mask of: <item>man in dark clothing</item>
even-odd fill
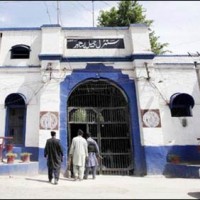
[[[47,158],[48,175],[49,181],[51,184],[54,174],[54,184],[58,184],[58,182],[60,174],[61,163],[63,160],[63,151],[62,147],[60,143],[60,140],[56,139],[56,133],[55,131],[51,131],[51,134],[52,138],[48,139],[46,142],[46,143],[44,151],[44,157]]]

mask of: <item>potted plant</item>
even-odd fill
[[[14,151],[13,150],[13,144],[12,143],[8,143],[7,145],[6,143],[6,149],[7,153]]]
[[[30,156],[33,154],[28,152],[24,152],[20,154],[21,156],[22,163],[23,162],[30,162]]]
[[[180,163],[180,156],[176,154],[169,154],[168,157],[168,161],[176,164],[179,163]]]
[[[10,152],[6,154],[7,160],[8,165],[9,164],[13,164],[15,159],[17,156],[17,154],[15,153]]]

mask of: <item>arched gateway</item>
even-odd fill
[[[70,75],[61,83],[60,92],[60,138],[66,154],[66,159],[68,158],[68,154],[72,139],[76,134],[77,129],[80,128],[84,131],[90,131],[98,143],[100,147],[101,154],[103,158],[100,163],[99,173],[104,174],[126,174],[143,175],[146,173],[146,169],[144,149],[141,143],[139,123],[136,89],[134,81],[130,79],[128,75],[123,74],[121,70],[115,69],[111,66],[106,66],[100,63],[88,64],[85,69],[74,69]]]
[[[88,80],[75,88],[71,94],[68,100],[68,126],[69,130],[68,141],[70,145],[73,137],[77,135],[77,131],[80,127],[84,132],[88,131],[91,132],[92,136],[97,142],[99,145],[100,153],[103,158],[100,162],[99,170],[100,174],[128,174],[133,173],[132,154],[132,148],[130,130],[130,120],[128,102],[126,97],[124,93],[116,86],[105,80]]]

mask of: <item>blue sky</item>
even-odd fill
[[[159,41],[162,43],[166,42],[169,43],[168,49],[172,51],[175,54],[183,54],[200,52],[200,28],[199,24],[200,14],[200,1],[138,1],[146,11],[145,13],[148,19],[154,20],[153,27],[157,36],[160,36]],[[39,27],[45,24],[56,24],[58,19],[57,10],[57,1],[0,1],[0,28],[7,27]],[[63,27],[93,27],[93,15],[94,17],[96,27],[97,21],[96,21],[100,10],[108,10],[112,7],[117,5],[119,1],[92,1],[69,1],[59,1],[59,21]],[[94,7],[94,16],[93,14],[92,4]]]

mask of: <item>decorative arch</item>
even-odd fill
[[[6,107],[14,105],[22,106],[26,106],[24,105],[26,104],[24,95],[23,95],[19,93],[13,93],[9,95],[8,95],[5,100],[5,105]]]
[[[17,44],[19,45],[12,46],[11,50],[10,48],[11,54],[11,59],[28,59],[30,56],[30,50],[31,52],[30,46],[22,44]]]
[[[80,84],[73,90],[68,99],[67,105],[68,115],[68,141],[70,146],[73,138],[77,136],[78,129],[82,129],[84,133],[90,132],[92,137],[96,140],[99,145],[100,154],[103,158],[99,164],[99,168],[98,170],[100,174],[117,174],[122,175],[133,174],[133,159],[130,158],[134,156],[132,150],[131,152],[132,146],[131,142],[130,125],[130,117],[129,112],[128,99],[126,95],[118,86],[111,81],[103,79],[89,79]]]
[[[88,64],[85,69],[80,69],[74,70],[70,76],[67,76],[60,86],[60,103],[61,101],[60,108],[60,139],[61,139],[65,154],[67,155],[68,149],[69,149],[69,145],[67,141],[67,137],[69,133],[67,121],[68,123],[67,106],[68,99],[73,90],[79,85],[87,80],[92,80],[90,79],[99,80],[106,80],[109,82],[114,84],[120,88],[126,95],[128,100],[130,116],[130,127],[132,143],[135,148],[131,150],[134,152],[134,157],[132,157],[134,165],[134,175],[142,175],[146,174],[146,168],[144,152],[144,148],[141,144],[140,132],[139,125],[138,110],[135,85],[134,80],[130,80],[128,75],[124,75],[119,69],[115,69],[111,66],[106,66],[100,62],[95,64]]]
[[[18,93],[13,93],[9,95],[8,95],[5,100],[5,106],[7,115],[6,116],[6,131],[5,135],[11,137],[13,137],[13,142],[15,146],[24,146],[25,144],[25,127],[26,121],[26,100],[24,96],[22,94]]]
[[[188,94],[184,93],[174,93],[170,98],[170,104],[171,116],[174,117],[181,117],[185,116],[187,117],[192,116],[192,108],[194,107],[195,103],[195,102],[192,96]]]

